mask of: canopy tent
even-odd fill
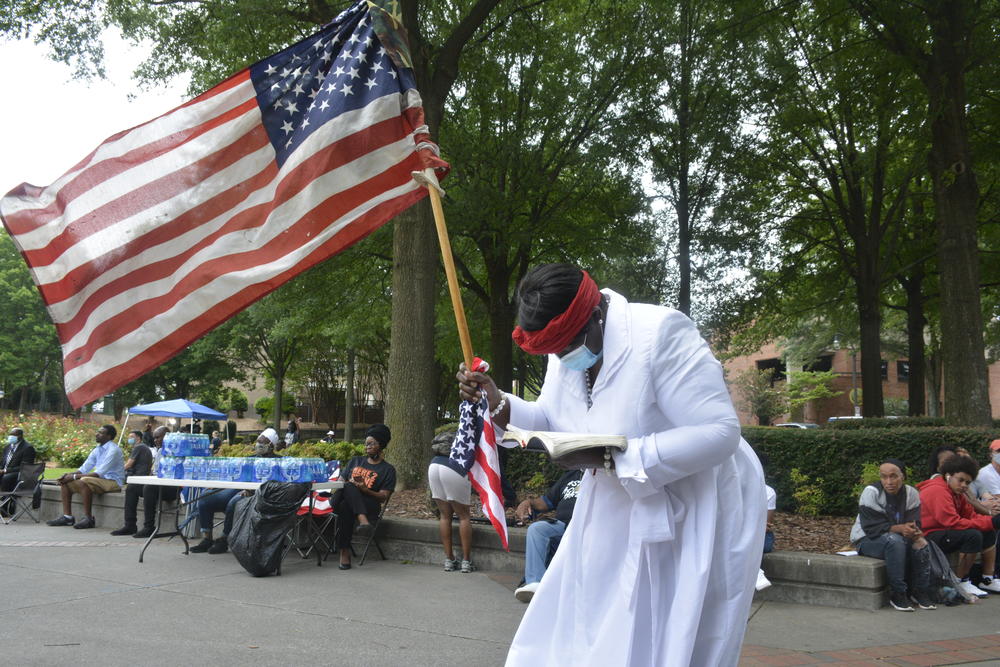
[[[119,446],[127,430],[128,418],[133,414],[153,416],[171,417],[181,419],[226,419],[227,415],[202,405],[183,399],[170,400],[138,405],[128,409],[126,415],[121,434],[119,434]]]
[[[202,405],[183,399],[172,399],[174,400],[163,401],[142,405],[138,405],[129,409],[129,413],[151,416],[159,416],[180,418],[225,419],[227,415]]]

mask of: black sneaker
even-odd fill
[[[144,526],[143,528],[138,530],[134,532],[133,537],[141,539],[150,537],[153,533],[155,529]]]
[[[220,554],[224,553],[228,551],[228,541],[225,536],[216,539],[208,550],[207,552],[210,554]]]
[[[110,535],[117,536],[121,536],[134,534],[136,531],[136,526],[132,525],[125,525],[118,529],[111,531]]]
[[[918,592],[910,596],[911,601],[917,605],[921,610],[932,610],[936,609],[936,605],[931,600],[926,592]]]
[[[203,553],[209,551],[209,550],[213,544],[213,540],[209,538],[203,538],[199,543],[194,546],[190,547],[189,551],[193,553]]]
[[[85,517],[73,525],[74,529],[93,529],[96,525],[95,519],[92,517]]]
[[[75,521],[74,517],[64,515],[49,521],[48,520],[47,525],[52,526],[70,526],[74,525]]]
[[[892,607],[899,611],[909,612],[913,612],[914,610],[910,604],[906,594],[902,592],[890,592],[890,603]]]

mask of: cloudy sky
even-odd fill
[[[116,33],[110,31],[105,34],[107,80],[73,81],[69,67],[48,59],[44,47],[37,46],[30,41],[0,42],[0,61],[6,64],[5,103],[0,108],[0,197],[21,182],[42,186],[50,184],[111,135],[146,121],[176,106],[185,99],[186,81],[180,80],[152,91],[142,91],[131,79],[131,72],[146,55],[143,49],[130,48]]]

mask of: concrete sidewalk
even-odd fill
[[[0,528],[0,653],[9,665],[243,664],[444,665],[501,665],[525,606],[513,599],[514,574],[446,573],[432,566],[369,559],[366,565],[342,573],[332,561],[318,569],[314,560],[286,559],[282,577],[250,578],[231,555],[183,554],[179,541],[156,540],[139,565],[140,539],[109,536],[110,527],[79,531],[23,521]],[[1000,664],[1000,595],[979,604],[902,614],[889,608],[872,612],[769,602],[754,604],[741,665],[875,664],[884,665]]]

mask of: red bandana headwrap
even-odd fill
[[[559,353],[576,337],[592,314],[594,307],[600,302],[600,293],[596,284],[586,271],[582,271],[582,279],[577,293],[565,312],[552,319],[543,329],[535,331],[527,331],[518,325],[513,331],[512,338],[526,353],[539,355]]]

